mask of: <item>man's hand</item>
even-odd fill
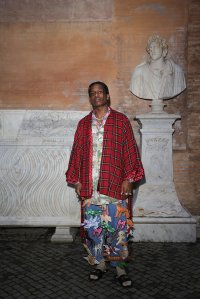
[[[132,188],[133,190],[132,186],[132,182],[131,184],[128,180],[126,180],[122,182],[121,190],[121,194],[124,199],[128,198],[131,194],[132,196]]]
[[[80,196],[81,188],[82,188],[82,184],[79,182],[75,184],[75,191],[78,197]]]

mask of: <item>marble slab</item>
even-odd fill
[[[75,131],[78,121],[89,112],[47,110],[0,110],[0,196],[1,200],[0,207],[0,225],[9,226],[53,226],[60,227],[64,226],[71,227],[80,226],[80,204],[77,200],[73,188],[69,187],[65,180],[65,172],[67,168]]]

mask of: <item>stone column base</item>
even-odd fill
[[[69,243],[73,242],[78,231],[78,228],[74,227],[56,227],[56,230],[51,239],[52,242],[56,242]]]

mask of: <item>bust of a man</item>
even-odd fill
[[[148,54],[148,58],[147,61],[137,66],[133,72],[130,84],[130,91],[136,96],[143,99],[154,100],[160,100],[169,99],[174,97],[182,92],[186,88],[185,77],[183,72],[181,68],[171,59],[167,59],[168,47],[165,39],[158,36],[153,36],[149,38],[146,49]]]

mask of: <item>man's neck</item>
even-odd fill
[[[103,118],[106,114],[108,110],[108,106],[104,106],[102,107],[98,107],[93,109],[93,111],[97,119],[99,119]]]

